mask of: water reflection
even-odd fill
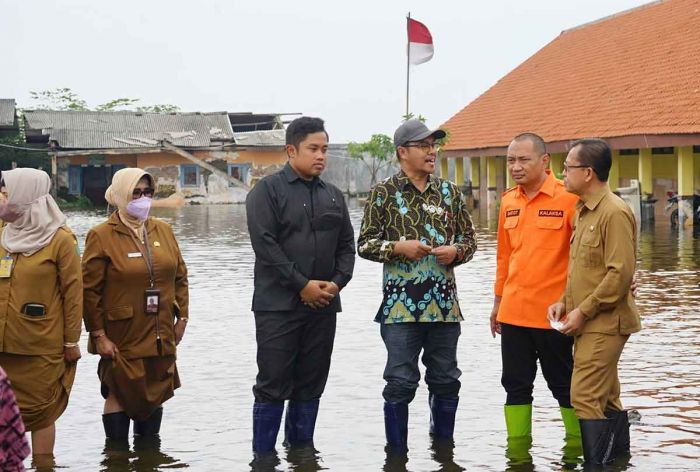
[[[480,247],[473,261],[456,269],[460,299],[465,315],[458,355],[463,374],[454,448],[435,446],[428,433],[427,389],[422,384],[411,407],[408,456],[388,456],[384,450],[382,375],[385,354],[378,327],[372,320],[380,301],[381,267],[358,258],[354,278],[342,295],[345,312],[339,315],[335,349],[327,390],[321,402],[315,440],[318,451],[288,451],[278,441],[278,453],[263,470],[402,471],[476,470],[485,471],[522,470],[552,471],[581,470],[580,453],[563,444],[559,408],[540,376],[536,382],[534,396],[538,413],[533,423],[533,443],[526,454],[510,455],[502,416],[505,397],[500,381],[500,343],[490,337],[488,321],[493,297],[495,266],[495,226],[475,216]],[[251,455],[251,389],[255,374],[254,322],[250,309],[253,255],[248,243],[243,206],[193,206],[158,214],[173,225],[190,273],[191,319],[177,358],[183,386],[168,403],[159,446],[138,444],[106,451],[100,417],[102,412],[96,357],[86,354],[80,362],[68,409],[57,423],[56,463],[70,471],[123,470],[167,470],[184,466],[196,471],[247,470]],[[631,427],[632,458],[605,470],[697,470],[700,462],[700,368],[700,290],[698,280],[699,239],[689,232],[661,226],[640,234],[639,276],[641,285],[638,298],[644,329],[627,343],[620,367],[624,406],[640,410],[644,419]],[[79,236],[81,248],[89,228],[105,220],[104,213],[69,214],[69,224]],[[363,210],[351,201],[351,217],[357,230]],[[86,334],[80,344],[85,352]]]
[[[170,469],[187,468],[188,466],[167,454],[161,451],[161,440],[159,436],[143,437],[136,435],[133,439],[133,451],[130,447],[128,441],[119,441],[107,439],[104,446],[101,472],[155,472],[165,468]]]

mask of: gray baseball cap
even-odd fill
[[[440,129],[431,130],[421,121],[417,119],[411,119],[406,121],[397,128],[394,134],[394,144],[396,147],[404,145],[409,142],[419,141],[431,136],[435,139],[440,139],[446,137],[446,132]]]

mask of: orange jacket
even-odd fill
[[[570,241],[578,197],[566,191],[562,183],[549,174],[537,195],[529,200],[519,185],[503,193],[499,216],[497,248],[497,271],[494,291],[496,296],[502,297],[497,318],[499,322],[526,327],[551,329],[547,317],[547,307],[558,301],[566,286]]]

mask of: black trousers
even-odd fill
[[[329,371],[336,326],[336,314],[300,312],[255,312],[258,373],[253,391],[256,401],[265,403],[282,402],[289,399],[303,401],[319,398],[324,391]]]
[[[537,363],[538,359],[547,384],[553,395],[562,407],[571,407],[570,398],[571,379],[573,368],[573,338],[565,335],[555,330],[522,327],[501,323],[501,347],[503,368],[501,382],[507,393],[506,405],[513,405],[531,404],[533,400],[533,387],[537,371]]]

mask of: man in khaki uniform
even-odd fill
[[[566,289],[559,302],[549,307],[548,315],[552,320],[563,320],[562,333],[575,336],[574,351],[574,365],[571,390],[571,402],[580,421],[585,462],[601,464],[611,462],[616,456],[629,454],[629,424],[627,414],[621,407],[617,364],[629,335],[641,329],[639,317],[630,288],[634,273],[636,260],[636,226],[633,214],[627,204],[610,191],[607,181],[612,161],[610,148],[603,140],[586,139],[575,142],[564,163],[564,182],[566,189],[580,197],[572,236]]]

